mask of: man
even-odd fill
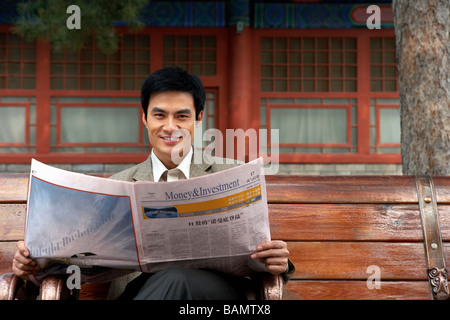
[[[232,165],[215,163],[213,159],[205,157],[200,164],[194,162],[194,152],[192,146],[195,128],[199,126],[203,116],[203,109],[206,98],[205,89],[199,79],[177,67],[171,67],[157,70],[149,76],[142,87],[141,100],[143,111],[142,120],[148,131],[149,142],[152,146],[152,152],[146,161],[131,168],[113,175],[112,179],[128,181],[171,181],[209,174],[232,167]],[[141,274],[131,281],[121,295],[123,299],[243,299],[250,284],[249,279],[229,275],[211,270],[179,268],[171,268],[154,274]],[[258,259],[265,264],[267,271],[275,275],[282,274],[286,282],[295,270],[288,258],[289,254],[286,243],[282,241],[268,241],[257,246],[256,252],[251,255],[251,259]],[[21,240],[13,261],[13,270],[16,275],[26,278],[38,268],[35,260],[29,258],[29,253]]]

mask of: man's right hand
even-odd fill
[[[12,270],[17,276],[27,280],[29,275],[34,273],[39,269],[39,265],[37,264],[36,260],[29,258],[29,252],[25,245],[25,241],[18,241],[16,245],[18,249],[15,254],[12,265]]]

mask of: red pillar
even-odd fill
[[[250,117],[251,93],[252,87],[251,64],[251,33],[249,27],[245,27],[242,33],[238,34],[236,31],[236,26],[230,28],[229,51],[229,104],[228,108],[229,114],[229,126],[234,129],[241,128],[245,130],[248,128]]]
[[[230,27],[229,40],[229,72],[228,76],[229,82],[228,91],[229,95],[228,102],[228,129],[240,129],[247,131],[251,126],[251,106],[252,98],[251,94],[252,90],[252,56],[251,58],[252,48],[251,29],[247,26],[244,27],[241,33],[238,33],[236,26]],[[248,140],[245,148],[248,159]]]
[[[50,154],[50,79],[50,44],[47,42],[36,41],[36,87],[36,154]]]

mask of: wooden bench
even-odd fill
[[[267,184],[272,238],[287,241],[292,260],[296,266],[296,272],[290,282],[283,287],[283,299],[291,300],[326,299],[433,299],[432,288],[429,281],[427,260],[418,195],[415,178],[409,176],[267,176]],[[23,239],[28,175],[22,174],[0,174],[0,274],[11,272],[11,263],[16,247],[16,241]],[[440,234],[442,238],[446,264],[450,264],[450,177],[433,177],[440,222]],[[105,299],[109,284],[85,284],[80,291],[79,299]]]

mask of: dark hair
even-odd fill
[[[152,94],[167,91],[177,91],[190,93],[193,97],[197,120],[199,113],[203,110],[206,99],[206,95],[204,87],[200,79],[196,76],[185,71],[179,67],[173,66],[175,67],[168,67],[157,70],[148,76],[143,85],[141,91],[141,104],[146,118],[149,102]]]

